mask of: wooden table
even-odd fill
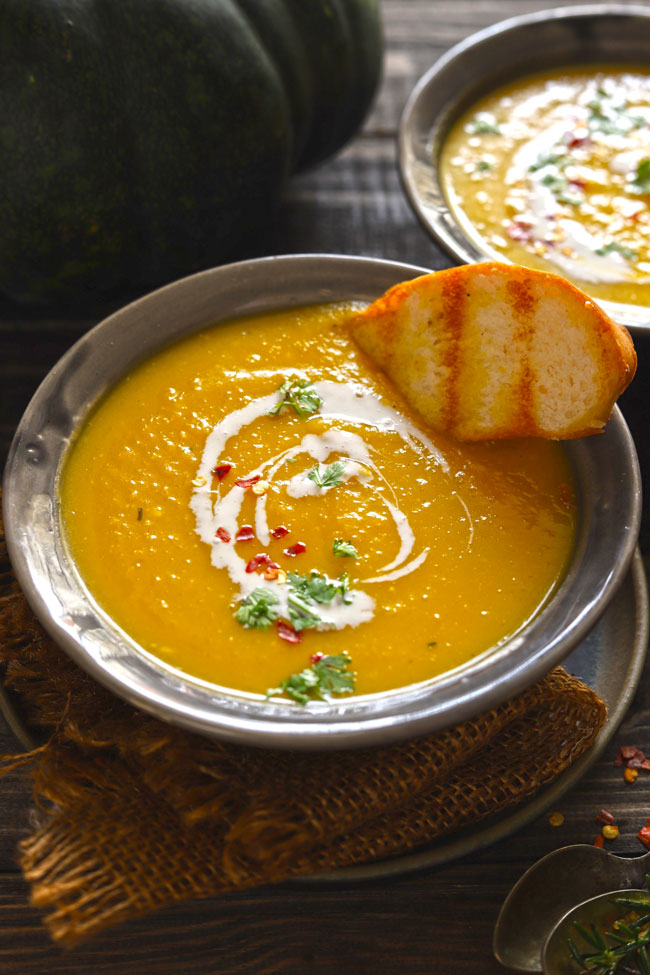
[[[635,835],[650,813],[650,774],[628,786],[612,763],[620,744],[633,743],[650,751],[650,672],[647,668],[636,697],[616,738],[582,781],[558,804],[566,819],[563,827],[552,829],[545,815],[489,849],[451,864],[397,879],[330,886],[289,885],[186,904],[115,929],[87,946],[68,953],[51,944],[15,863],[16,846],[29,824],[31,803],[28,783],[16,775],[0,783],[0,971],[5,975],[142,975],[222,975],[286,973],[290,975],[363,975],[377,973],[492,975],[505,970],[491,957],[492,930],[501,903],[520,874],[539,857],[562,844],[592,841],[599,827],[594,818],[603,806],[613,812],[622,828],[614,849],[628,855],[644,852]],[[383,83],[374,108],[361,134],[335,159],[293,181],[274,229],[257,253],[322,252],[374,255],[441,269],[451,263],[418,225],[400,188],[396,165],[395,134],[401,109],[416,79],[450,46],[473,31],[511,15],[561,5],[554,0],[383,0],[387,48]],[[37,315],[0,304],[0,430],[3,458],[20,415],[41,377],[92,320]],[[637,339],[640,364],[637,379],[621,402],[647,471],[650,453],[645,435],[650,357],[650,336]],[[0,752],[17,748],[9,730],[0,726]],[[642,531],[641,550],[650,551],[647,518]]]

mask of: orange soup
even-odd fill
[[[61,518],[69,549],[83,582],[101,609],[146,652],[170,667],[212,684],[263,695],[270,689],[303,703],[315,696],[380,692],[422,681],[459,666],[514,634],[542,608],[561,578],[574,542],[571,472],[560,445],[540,440],[464,445],[432,433],[350,340],[345,329],[351,306],[324,305],[219,324],[163,350],[132,371],[99,402],[68,452],[60,480]]]

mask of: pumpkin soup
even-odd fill
[[[302,704],[314,696],[380,692],[425,680],[460,665],[515,633],[541,608],[561,577],[575,537],[571,474],[560,445],[535,439],[464,445],[427,429],[394,387],[349,338],[346,323],[354,306],[324,305],[219,324],[173,344],[133,370],[99,402],[69,450],[60,478],[60,508],[65,537],[78,572],[99,606],[147,653],[192,677],[243,692],[285,694]]]
[[[454,125],[444,145],[440,163],[441,182],[450,207],[466,233],[491,253],[534,268],[558,271],[598,299],[650,306],[650,70],[601,65],[569,68],[519,79],[481,98]]]

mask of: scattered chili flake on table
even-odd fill
[[[231,541],[231,536],[229,532],[224,528],[220,526],[217,529],[214,536],[223,542],[227,543]]]
[[[615,767],[620,767],[624,765],[629,769],[639,769],[650,770],[650,759],[646,758],[645,753],[636,746],[630,745],[620,747],[619,752],[614,761]]]
[[[222,464],[214,467],[211,472],[213,476],[217,478],[220,481],[229,473],[232,468],[232,464]]]
[[[279,620],[277,623],[277,631],[279,637],[289,643],[296,644],[302,642],[302,633],[295,630],[289,623]]]
[[[637,769],[631,768],[626,768],[624,771],[624,778],[626,782],[630,783],[634,783],[638,777],[639,773]]]
[[[255,484],[261,479],[261,475],[255,475],[248,478],[240,478],[235,481],[235,485],[244,489],[245,490],[251,487]]]
[[[608,811],[602,808],[596,817],[596,820],[602,824],[607,825],[611,825],[615,823],[615,817]]]
[[[646,825],[639,830],[637,837],[646,847],[650,849],[650,818],[646,820]]]
[[[306,551],[306,543],[299,541],[293,545],[288,548],[284,550],[284,554],[290,557],[294,557]]]
[[[248,541],[252,540],[255,536],[254,531],[252,526],[248,525],[243,525],[238,531],[236,535],[236,541],[240,542],[244,541]]]
[[[604,846],[604,838],[602,834],[598,834],[595,839],[593,843],[593,846],[599,848],[603,848]]]

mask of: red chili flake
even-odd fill
[[[255,475],[248,478],[242,478],[235,481],[235,485],[244,489],[247,489],[256,483],[261,479],[261,475]]]
[[[306,551],[306,544],[300,541],[291,546],[283,551],[286,556],[293,557]]]
[[[595,839],[593,843],[593,846],[599,848],[603,848],[604,846],[604,838],[602,834],[598,834]]]
[[[213,476],[217,478],[220,481],[229,473],[232,468],[232,464],[225,464],[221,465],[218,465],[213,468],[211,472]]]
[[[274,538],[279,539],[289,534],[289,529],[284,526],[280,525],[275,528],[270,530],[270,533]]]
[[[646,825],[639,830],[637,837],[646,847],[650,849],[650,826]]]
[[[324,653],[319,651],[320,652],[316,652],[310,656],[310,660],[313,665],[317,663],[325,657]]]
[[[586,187],[586,180],[578,178],[573,178],[568,181],[570,185],[583,189]]]
[[[248,574],[253,572],[262,565],[266,565],[272,568],[279,568],[278,563],[273,562],[267,553],[260,553],[250,560],[246,566],[245,570]]]
[[[252,540],[255,536],[254,531],[252,526],[248,525],[243,525],[238,531],[236,535],[236,541],[240,542],[244,541],[248,541]]]
[[[614,761],[614,765],[618,767],[625,765],[632,768],[647,767],[642,765],[646,759],[645,754],[636,746],[621,746],[618,754]]]
[[[591,142],[590,136],[575,136],[570,138],[567,144],[569,148],[576,148],[582,146]]]
[[[296,644],[302,642],[302,633],[294,629],[289,623],[279,620],[277,623],[277,631],[279,637],[289,643]]]
[[[218,527],[215,533],[215,537],[223,542],[227,543],[231,541],[231,535],[226,529],[222,527]]]
[[[601,823],[605,825],[612,825],[615,823],[615,819],[613,815],[605,809],[601,809],[600,813],[596,816],[596,820]]]
[[[525,242],[530,241],[532,235],[531,230],[531,225],[520,222],[516,222],[512,221],[506,229],[506,233],[513,239]]]

